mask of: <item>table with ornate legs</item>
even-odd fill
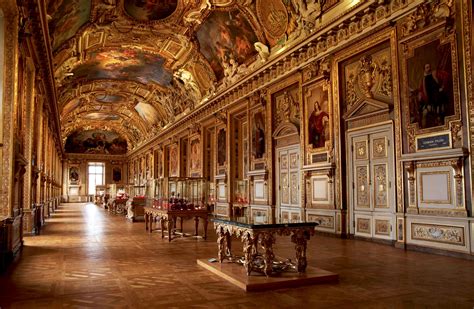
[[[194,236],[198,236],[199,221],[202,219],[204,232],[202,237],[207,240],[208,213],[207,209],[181,210],[170,210],[151,207],[144,207],[145,225],[146,231],[153,232],[153,223],[159,221],[162,239],[167,231],[169,241],[171,241],[176,234],[176,227],[177,219],[180,218],[180,234],[184,237],[183,226],[183,220],[186,219],[194,218],[195,224],[195,232]]]
[[[337,281],[339,275],[319,268],[308,266],[306,253],[308,240],[314,235],[317,222],[301,222],[268,224],[264,223],[254,222],[247,217],[240,217],[236,218],[212,218],[217,236],[218,250],[217,259],[200,259],[196,262],[201,266],[247,291],[292,287],[310,284]],[[289,236],[291,241],[295,245],[294,259],[277,259],[273,249],[277,236]],[[239,239],[242,243],[243,255],[233,255],[231,248],[232,237]]]
[[[318,223],[314,222],[287,223],[273,224],[256,224],[233,220],[214,218],[213,220],[218,239],[218,259],[221,264],[226,259],[232,259],[231,246],[231,240],[233,235],[241,240],[243,245],[243,264],[248,276],[254,270],[262,270],[266,276],[270,276],[273,272],[275,257],[273,250],[273,245],[276,239],[276,235],[282,236],[291,236],[291,241],[295,244],[296,270],[300,273],[305,272],[307,264],[306,254],[307,242],[313,234]],[[258,252],[259,246],[263,250],[261,254]]]

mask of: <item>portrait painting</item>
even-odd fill
[[[143,21],[147,21],[158,20],[163,19],[171,15],[176,9],[178,4],[178,0],[158,0],[160,1],[152,0],[125,0],[124,5],[125,11],[132,17],[138,20]]]
[[[455,105],[453,91],[453,77],[451,47],[451,42],[442,43],[439,38],[413,49],[412,55],[407,58],[406,65],[407,80],[408,86],[406,90],[408,91],[409,115],[411,124],[417,123],[420,129],[430,128],[444,125],[446,117],[450,116],[455,114]]]
[[[124,99],[125,98],[120,95],[108,94],[100,94],[95,97],[95,99],[98,101],[104,103],[117,103],[123,101]]]
[[[120,182],[122,179],[122,171],[121,167],[115,166],[114,166],[112,170],[112,180],[115,182]]]
[[[174,144],[169,147],[169,173],[171,177],[178,177],[179,175],[179,162],[178,149],[178,145]]]
[[[210,64],[218,80],[223,79],[226,67],[235,67],[246,62],[258,54],[254,47],[254,43],[259,41],[249,22],[243,13],[236,9],[229,11],[213,11],[205,21],[200,26],[196,33],[201,52]]]
[[[91,0],[58,0],[56,1],[52,1],[48,10],[50,12],[54,12],[51,20],[49,23],[49,32],[53,40],[52,44],[53,46],[53,50],[55,50],[66,41],[73,37],[82,26],[89,21],[91,12]]]
[[[306,114],[306,134],[307,138],[306,143],[309,147],[309,149],[315,150],[320,149],[325,149],[331,138],[330,135],[330,111],[328,89],[324,87],[322,83],[318,83],[317,85],[311,88],[305,98]]]
[[[163,175],[163,151],[160,149],[155,151],[155,162],[156,174],[158,178],[161,178]]]
[[[93,80],[108,79],[129,80],[147,84],[153,82],[165,86],[169,86],[172,79],[172,74],[164,67],[165,59],[159,55],[144,51],[127,48],[118,48],[110,50],[104,50],[94,51],[89,54],[86,61],[78,66],[72,72],[75,80]]]
[[[264,115],[261,110],[253,114],[252,129],[252,153],[253,159],[262,159],[265,153],[265,124]]]
[[[69,170],[69,180],[70,184],[78,184],[79,182],[79,167],[75,166],[71,166]]]
[[[199,172],[201,168],[201,155],[200,138],[199,137],[192,139],[190,142],[190,168],[191,172]]]
[[[220,128],[218,132],[217,137],[217,160],[218,166],[222,166],[225,165],[226,159],[226,132],[224,128]]]
[[[66,140],[65,147],[66,152],[71,153],[101,154],[111,154],[113,155],[126,154],[127,150],[127,141],[115,132],[102,130],[86,130],[84,131],[77,131],[68,136]]]

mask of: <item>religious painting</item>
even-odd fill
[[[120,95],[108,94],[100,94],[95,97],[95,99],[98,101],[104,103],[117,103],[123,101],[124,99],[125,98]]]
[[[127,150],[127,141],[115,132],[102,130],[87,130],[85,131],[76,131],[67,137],[65,145],[65,149],[67,153],[75,153],[98,154],[104,154],[119,155],[126,154]]]
[[[114,120],[118,120],[121,118],[117,115],[108,113],[100,112],[93,112],[85,115],[84,118],[90,120],[96,120],[107,121]]]
[[[143,21],[147,21],[158,20],[163,19],[171,15],[176,9],[178,5],[178,0],[158,0],[160,1],[152,0],[124,0],[124,6],[125,10],[129,15],[138,20]]]
[[[69,170],[69,180],[70,184],[78,184],[79,182],[79,167],[77,166],[71,166]]]
[[[254,43],[259,41],[255,33],[245,15],[237,9],[229,11],[213,11],[205,21],[201,25],[196,33],[200,48],[200,51],[209,62],[218,80],[222,79],[228,71],[235,71],[238,65],[245,63],[258,54],[254,47]]]
[[[135,109],[138,113],[142,119],[143,119],[150,124],[155,124],[160,118],[157,110],[150,104],[142,102],[139,102],[135,107]]]
[[[172,177],[178,177],[179,175],[179,162],[178,145],[176,144],[172,144],[174,145],[169,146],[169,176]]]
[[[91,10],[91,0],[58,0],[56,1],[52,1],[48,11],[53,12],[52,19],[49,23],[49,32],[51,35],[53,40],[52,44],[53,46],[53,50],[55,50],[66,41],[73,37],[82,26],[89,21]]]
[[[75,80],[92,80],[107,79],[130,80],[146,84],[153,82],[165,86],[169,86],[172,79],[172,74],[164,67],[165,59],[159,55],[148,52],[126,48],[116,48],[118,49],[95,51],[91,52],[88,56],[86,61],[78,66],[72,72]]]
[[[200,176],[201,166],[201,150],[200,139],[198,135],[197,137],[190,139],[190,168],[191,176]]]
[[[225,165],[226,161],[226,133],[225,128],[221,128],[218,130],[217,137],[217,160],[218,166],[222,166]]]
[[[311,85],[306,88],[304,99],[305,107],[305,128],[306,144],[309,151],[328,150],[331,140],[331,112],[329,97],[329,84],[324,80]]]
[[[115,166],[112,169],[112,180],[117,183],[122,181],[122,171],[121,167]]]
[[[265,116],[263,110],[259,109],[259,110],[253,113],[252,118],[252,157],[254,160],[263,159],[265,152],[265,144],[266,140],[265,135],[265,122],[264,118]]]
[[[154,154],[155,158],[155,169],[156,167],[155,174],[158,176],[155,178],[159,178],[163,177],[164,173],[163,168],[163,152],[160,147],[160,149],[156,150]]]
[[[455,114],[455,108],[453,88],[453,69],[451,43],[437,38],[437,39],[415,47],[411,50],[409,55],[406,60],[406,71],[409,111],[410,124],[417,124],[420,129],[444,126],[446,118]]]

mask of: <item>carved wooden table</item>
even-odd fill
[[[185,219],[194,218],[195,222],[195,232],[194,236],[198,236],[198,228],[200,219],[204,220],[203,221],[203,225],[204,233],[203,238],[207,240],[208,214],[207,209],[183,210],[169,210],[150,207],[144,207],[145,219],[145,225],[146,231],[153,232],[153,223],[159,220],[161,229],[161,235],[163,239],[165,235],[164,232],[167,231],[168,235],[168,240],[171,241],[174,234],[175,236],[177,218],[180,218],[180,229],[182,236],[184,236],[183,227],[183,220]]]
[[[257,268],[257,257],[263,258],[263,271],[266,276],[270,276],[272,274],[275,256],[273,250],[276,235],[280,235],[291,236],[291,241],[295,243],[296,263],[296,268],[299,273],[305,272],[307,265],[306,252],[307,242],[315,232],[316,222],[282,223],[271,224],[255,223],[244,217],[232,219],[224,218],[226,219],[216,218],[212,219],[217,234],[218,250],[218,257],[220,264],[226,259],[232,259],[231,246],[232,235],[240,238],[243,244],[243,264],[248,275]],[[259,244],[263,250],[262,254],[258,253]]]

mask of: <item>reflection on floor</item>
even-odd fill
[[[40,236],[25,238],[25,247],[21,257],[6,274],[0,277],[0,308],[27,308],[91,307],[108,308],[151,308],[162,307],[191,308],[261,308],[372,307],[429,307],[474,308],[474,261],[415,252],[407,252],[389,246],[367,242],[316,236],[309,242],[308,253],[309,265],[317,266],[340,274],[339,283],[263,292],[247,293],[196,265],[196,259],[216,256],[216,239],[210,224],[208,242],[189,238],[176,240],[170,243],[158,233],[149,234],[145,232],[144,222],[132,223],[119,216],[109,214],[92,204],[64,204],[54,213]],[[291,243],[281,240],[277,241],[276,251],[278,255],[293,252]],[[187,223],[191,231],[193,222]]]

